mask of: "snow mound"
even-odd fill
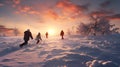
[[[78,35],[74,35],[67,37],[63,40],[60,39],[55,37],[47,39],[43,38],[43,42],[42,40],[39,44],[34,44],[37,42],[34,40],[30,40],[28,45],[21,48],[20,49],[19,44],[23,43],[22,37],[0,37],[0,67],[120,67],[120,34],[113,34],[115,35],[97,36],[86,36],[86,37]]]
[[[94,61],[89,61],[86,63],[88,67],[119,67],[119,65],[111,61],[107,61],[99,60],[92,60]]]

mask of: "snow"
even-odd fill
[[[0,37],[0,67],[120,67],[120,34],[112,34],[114,35],[94,36],[87,36],[73,35],[65,37],[64,41],[57,37],[52,37],[47,39],[43,38],[43,42],[42,40],[39,44],[34,44],[37,42],[34,40],[30,40],[28,45],[21,48],[20,49],[19,44],[23,43],[23,38],[21,37]]]

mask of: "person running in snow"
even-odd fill
[[[32,32],[31,34],[30,29],[27,29],[24,33],[24,43],[23,43],[19,45],[21,48],[25,45],[27,45],[30,38],[33,39]]]
[[[46,38],[48,38],[48,32],[46,32],[45,36],[46,34]]]
[[[63,35],[64,37],[64,31],[62,29],[60,33],[61,39],[64,39]]]
[[[36,35],[36,40],[37,40],[36,44],[38,44],[40,40],[42,40],[40,32],[39,32],[37,36]]]

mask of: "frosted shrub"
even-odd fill
[[[92,22],[88,23],[89,24],[81,23],[79,24],[77,28],[77,32],[82,35],[104,35],[109,34],[118,33],[119,28],[116,28],[115,25],[111,25],[108,19],[106,19],[103,17],[97,17],[99,18],[94,18],[93,17]]]

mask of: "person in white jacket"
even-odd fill
[[[36,37],[37,42],[36,43],[37,45],[40,41],[41,40],[42,40],[40,32],[39,32],[37,36]]]

